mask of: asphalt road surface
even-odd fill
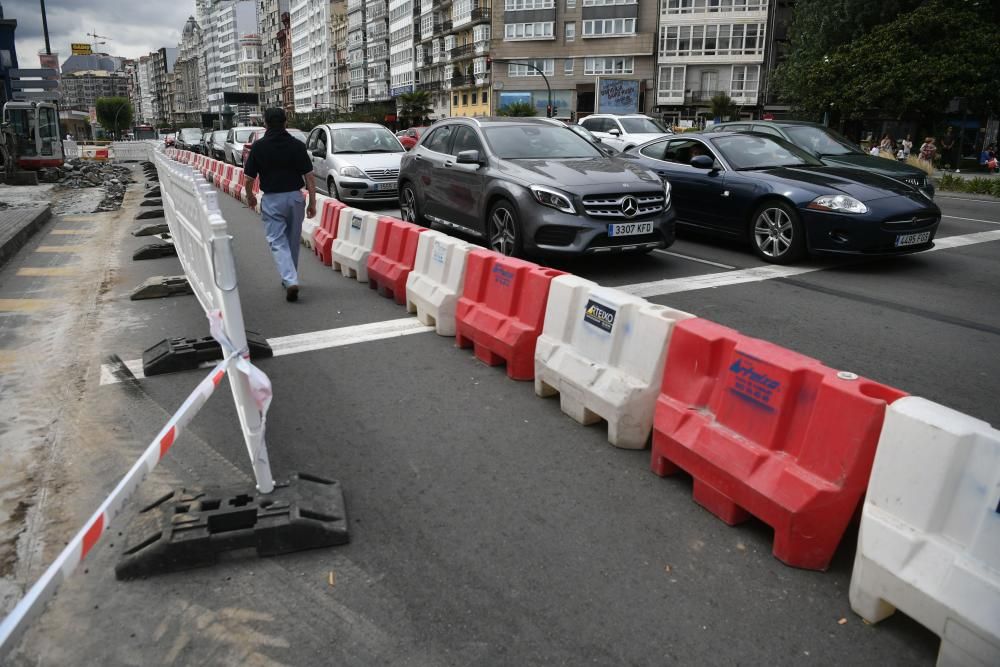
[[[226,196],[221,206],[233,232],[246,326],[272,339],[331,330],[308,352],[291,347],[258,365],[272,378],[275,395],[267,425],[272,468],[278,478],[297,470],[338,478],[346,490],[352,533],[351,545],[266,559],[240,553],[213,568],[117,583],[111,570],[122,546],[106,538],[28,633],[12,660],[15,665],[107,664],[398,665],[933,664],[939,639],[900,613],[872,627],[851,612],[847,595],[857,530],[850,529],[827,573],[788,568],[771,556],[772,531],[757,521],[730,528],[692,501],[689,477],[659,478],[649,470],[650,451],[624,451],[607,445],[604,426],[581,427],[560,412],[557,400],[536,399],[531,383],[514,382],[431,331],[378,337],[363,325],[407,318],[405,309],[321,265],[306,249],[300,263],[303,287],[300,303],[286,304],[256,216]],[[684,234],[670,250],[643,257],[597,258],[559,262],[558,267],[693,313],[1000,425],[1000,261],[1000,202],[943,197],[939,250],[905,258],[856,262],[813,260],[792,270],[765,271],[750,250]],[[96,285],[92,310],[72,317],[90,345],[52,344],[76,387],[74,415],[91,415],[100,429],[80,448],[62,438],[60,485],[36,483],[48,499],[29,508],[35,554],[9,576],[24,582],[37,576],[203,375],[203,370],[102,385],[99,366],[113,355],[128,362],[165,336],[205,336],[208,326],[194,297],[130,303],[127,292],[148,276],[180,273],[176,259],[130,262],[143,240],[131,238],[131,211],[111,231],[85,219],[55,220],[47,229],[79,229],[79,236],[44,237],[1,272],[0,297],[87,301],[51,276],[33,284],[15,274],[22,267],[57,262],[58,255],[37,253],[38,245],[99,243],[113,255],[107,266],[83,267],[75,282]],[[251,486],[250,468],[227,391],[212,398],[120,521],[172,485]],[[27,337],[46,324],[45,310],[30,316],[0,314],[9,344],[30,347]]]

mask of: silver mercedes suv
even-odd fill
[[[584,254],[628,251],[645,252],[670,246],[674,240],[674,213],[670,205],[670,185],[654,173],[633,163],[603,154],[596,146],[569,129],[537,118],[453,118],[437,122],[423,134],[415,147],[401,158],[399,192],[402,217],[418,224],[438,223],[485,239],[491,249],[506,255],[545,254]]]

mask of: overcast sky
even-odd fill
[[[60,65],[71,55],[70,43],[95,41],[85,34],[93,32],[108,37],[107,44],[99,46],[99,50],[115,56],[135,58],[165,46],[176,47],[186,18],[194,13],[194,0],[45,0],[51,48],[53,52],[59,52]],[[18,24],[15,34],[17,52],[20,68],[34,68],[39,66],[37,55],[39,50],[44,50],[44,41],[39,0],[0,0],[6,18],[16,19]]]

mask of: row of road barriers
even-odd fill
[[[341,487],[337,482],[312,474],[294,473],[277,482],[272,478],[265,437],[266,413],[273,397],[269,377],[250,363],[231,242],[215,191],[195,169],[169,156],[153,142],[136,142],[117,154],[117,159],[150,161],[156,166],[147,169],[158,178],[167,226],[188,283],[208,319],[208,327],[223,352],[223,358],[194,389],[88,521],[0,624],[0,661],[14,647],[31,621],[39,615],[64,579],[71,575],[91,552],[150,472],[158,465],[227,374],[234,402],[256,481],[254,492],[242,488],[216,494],[180,489],[144,509],[124,531],[122,555],[115,572],[118,579],[131,579],[168,571],[212,564],[223,550],[255,548],[259,555],[272,555],[310,548],[337,545],[350,541]]]
[[[62,140],[64,159],[80,159],[94,161],[105,161],[109,160],[124,161],[152,161],[154,151],[162,142],[153,140],[101,142],[77,142],[73,140]]]
[[[315,218],[305,220],[301,240],[326,265],[395,299],[441,336],[456,336],[459,347],[472,345],[477,357],[491,365],[505,364],[511,378],[534,381],[538,396],[559,395],[562,411],[582,424],[607,421],[609,442],[617,447],[643,448],[652,440],[651,469],[660,476],[682,470],[693,476],[694,500],[731,525],[755,517],[775,528],[774,555],[791,566],[825,570],[852,519],[862,508],[860,535],[849,597],[854,611],[873,624],[899,608],[942,637],[939,665],[1000,665],[1000,431],[976,419],[906,393],[695,316],[529,262],[509,258],[443,234],[320,196]],[[180,155],[224,183],[227,169],[211,159]]]

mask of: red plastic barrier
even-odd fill
[[[320,259],[324,265],[328,266],[332,265],[332,242],[337,237],[340,214],[346,205],[338,200],[334,199],[326,199],[323,203],[323,207],[320,225],[313,234],[313,251]]]
[[[896,389],[827,367],[819,361],[703,319],[691,319],[675,324],[670,340],[663,382],[655,411],[651,467],[661,477],[682,469],[692,475],[694,500],[732,526],[754,516],[774,528],[773,556],[792,566],[825,571],[866,490],[887,404],[907,395]]]
[[[394,299],[397,304],[405,305],[407,277],[414,267],[419,236],[428,229],[391,217],[380,217],[373,248],[367,262],[369,281],[369,287],[377,290],[383,296]]]
[[[506,362],[508,377],[518,380],[531,380],[534,376],[534,358],[536,343],[544,322],[544,314],[551,280],[565,272],[539,266],[533,263],[508,257],[486,250],[473,250],[468,255],[463,293],[456,306],[456,344],[462,348],[474,347],[475,357],[492,366]]]

